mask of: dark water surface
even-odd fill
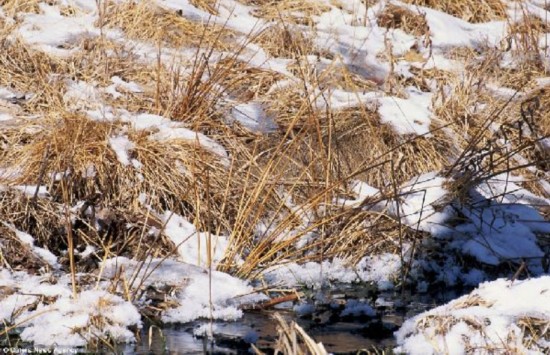
[[[468,289],[448,289],[436,292],[418,294],[408,291],[398,291],[378,292],[371,285],[337,285],[321,292],[311,292],[304,297],[311,311],[301,315],[294,311],[292,303],[278,305],[276,310],[246,311],[241,319],[235,322],[213,322],[214,337],[213,341],[193,335],[197,328],[205,325],[209,328],[209,323],[199,321],[181,325],[158,325],[162,330],[162,335],[155,326],[150,339],[149,334],[149,325],[145,325],[141,333],[143,338],[136,344],[122,346],[117,349],[123,354],[249,354],[250,342],[254,342],[257,347],[267,353],[272,353],[277,339],[277,325],[272,316],[276,311],[287,321],[295,320],[316,342],[322,342],[328,352],[339,354],[353,354],[392,349],[396,345],[393,334],[407,318],[447,302],[468,292]],[[342,316],[343,304],[352,300],[357,300],[368,303],[377,311],[375,316],[360,315],[356,316]]]

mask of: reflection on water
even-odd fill
[[[299,323],[315,340],[323,343],[328,352],[344,354],[349,353],[355,354],[361,350],[390,349],[396,345],[392,333],[399,328],[405,319],[461,296],[470,290],[464,289],[447,290],[430,294],[422,294],[407,292],[378,292],[371,287],[354,285],[343,285],[326,291],[322,294],[313,293],[306,298],[313,311],[299,316],[293,310],[293,305],[289,303],[280,305],[279,309],[267,311],[248,311],[238,322],[215,322],[211,324],[199,321],[183,325],[162,325],[162,336],[157,328],[153,327],[153,336],[149,340],[149,325],[145,325],[141,333],[141,339],[137,344],[121,346],[119,350],[125,354],[237,354],[248,353],[252,341],[259,348],[268,352],[273,348],[277,338],[276,324],[270,315],[278,311],[287,321],[293,320]],[[342,316],[341,309],[335,306],[337,300],[340,304],[350,300],[362,300],[374,306],[377,313],[375,317],[362,315],[356,316]],[[208,341],[205,337],[194,336],[200,329],[204,329],[205,325],[213,330],[215,342]]]
[[[149,326],[145,326],[141,334],[143,339],[136,344],[129,344],[119,347],[119,352],[125,354],[187,354],[224,353],[228,354],[237,353],[228,348],[225,348],[206,341],[206,339],[200,339],[196,337],[186,327],[168,326],[162,329],[162,337],[155,327],[152,338],[149,339],[148,330]],[[148,343],[151,339],[151,344]]]

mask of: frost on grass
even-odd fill
[[[550,348],[550,336],[547,331],[550,324],[550,275],[522,281],[512,281],[504,279],[483,283],[475,290],[469,294],[407,320],[396,334],[398,346],[395,351],[410,354],[466,353],[472,349],[485,353],[546,353]]]

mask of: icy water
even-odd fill
[[[392,333],[399,328],[405,319],[454,299],[469,291],[465,289],[454,289],[426,294],[396,291],[379,292],[369,286],[341,285],[322,292],[306,294],[306,299],[312,311],[305,314],[299,314],[293,310],[293,305],[289,303],[280,305],[275,309],[267,311],[247,311],[238,322],[215,322],[211,324],[215,334],[214,342],[202,337],[193,336],[200,327],[211,327],[208,323],[198,322],[182,325],[161,325],[162,336],[156,327],[149,338],[148,325],[143,328],[141,341],[137,344],[119,347],[120,352],[126,354],[247,354],[250,341],[255,341],[256,346],[267,353],[271,353],[277,337],[276,323],[272,318],[273,313],[278,312],[288,321],[293,320],[299,324],[317,341],[323,343],[328,352],[339,354],[357,354],[390,349],[396,345]],[[333,305],[349,302],[351,300],[359,300],[371,304],[376,311],[376,316],[341,316],[342,310]]]

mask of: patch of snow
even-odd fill
[[[405,224],[414,229],[416,228],[433,233],[437,233],[441,225],[451,216],[446,211],[440,212],[436,212],[434,207],[439,204],[443,205],[444,200],[447,195],[447,190],[442,186],[446,183],[446,179],[438,176],[436,172],[430,172],[414,178],[408,182],[401,188],[400,193],[402,196],[402,201],[399,206],[400,208],[400,216]],[[397,216],[395,205],[394,203],[389,210],[393,215]]]
[[[61,57],[67,57],[77,51],[77,47],[83,39],[96,37],[100,36],[100,29],[93,25],[98,18],[97,14],[91,13],[86,13],[70,17],[62,16],[59,7],[41,3],[40,6],[42,13],[38,14],[27,13],[22,16],[23,20],[22,24],[18,27],[17,32],[21,39],[27,43],[36,47],[50,54]],[[110,31],[106,31],[109,36],[118,38],[120,34]]]
[[[173,127],[170,129],[162,129],[158,132],[150,136],[150,139],[159,141],[176,140],[183,140],[191,143],[195,143],[203,148],[212,152],[221,157],[227,166],[229,164],[227,151],[217,142],[201,133],[193,131],[187,128],[181,127]]]
[[[386,252],[385,254],[368,256],[364,257],[355,267],[348,266],[343,260],[336,258],[331,261],[326,260],[321,263],[315,262],[309,262],[301,264],[294,263],[290,263],[279,266],[273,267],[264,272],[264,279],[271,285],[280,285],[288,287],[305,286],[311,288],[318,288],[326,282],[331,281],[346,283],[359,282],[375,282],[381,289],[389,289],[393,288],[393,284],[392,280],[395,279],[401,269],[400,256]]]
[[[367,282],[375,282],[379,288],[385,290],[393,288],[393,282],[398,276],[402,269],[402,266],[400,256],[392,253],[384,253],[377,255],[370,255],[363,258],[357,265],[357,272],[361,280]]]
[[[135,144],[131,141],[130,141],[128,137],[124,135],[120,135],[118,136],[109,138],[109,143],[116,155],[118,160],[122,165],[127,166],[132,165],[137,169],[141,169],[141,163],[135,159],[131,159],[129,152],[135,148]]]
[[[137,83],[133,82],[127,82],[117,76],[113,76],[111,79],[112,85],[108,86],[104,91],[112,96],[116,99],[122,97],[124,93],[140,93],[144,91],[141,88]]]
[[[35,195],[40,198],[46,198],[50,196],[46,186],[25,185],[5,186],[0,186],[0,191],[6,191],[11,188],[19,191],[29,197],[34,197]],[[16,177],[15,173],[10,171],[5,173],[9,173],[3,176],[7,177]]]
[[[430,125],[432,117],[431,103],[432,97],[432,93],[424,93],[413,87],[409,87],[406,91],[410,97],[406,99],[395,97],[385,97],[378,100],[380,104],[377,112],[380,114],[381,122],[390,124],[397,133],[402,134],[429,135],[430,129]]]
[[[537,241],[536,233],[550,233],[550,225],[532,205],[550,205],[547,200],[536,196],[514,183],[517,177],[501,175],[493,178],[485,184],[479,186],[470,193],[474,201],[472,205],[459,205],[460,211],[467,219],[464,223],[457,226],[455,230],[462,238],[456,237],[453,245],[484,263],[494,265],[506,260],[518,261],[524,258],[540,260],[544,255]]]
[[[148,139],[158,141],[181,140],[196,144],[220,157],[221,162],[228,166],[229,164],[229,156],[225,148],[214,140],[201,133],[185,128],[183,123],[174,121],[162,116],[147,113],[133,114],[125,110],[115,110],[111,107],[102,107],[101,109],[87,110],[86,113],[89,118],[96,121],[107,122],[113,122],[118,121],[130,124],[133,129],[140,130],[150,130],[155,132],[149,135]]]
[[[425,15],[430,31],[430,39],[434,49],[443,51],[453,47],[463,47],[478,48],[487,45],[496,47],[507,34],[506,30],[507,26],[506,21],[494,21],[485,23],[473,24],[443,12],[427,7],[407,4],[397,1],[393,2],[414,12]]]
[[[234,120],[240,123],[245,127],[254,132],[267,133],[275,131],[277,129],[277,125],[273,119],[274,118],[269,117],[265,111],[263,106],[259,103],[250,102],[237,105],[231,109],[230,114]]]
[[[242,310],[238,307],[243,304],[259,302],[267,299],[265,295],[255,293],[253,288],[246,282],[222,272],[214,271],[210,272],[203,268],[169,259],[165,260],[158,259],[148,260],[141,269],[141,263],[122,257],[106,260],[104,273],[105,277],[110,278],[115,276],[118,271],[122,269],[128,280],[132,278],[138,271],[137,280],[145,280],[144,285],[171,285],[179,287],[173,298],[180,306],[163,311],[162,318],[164,322],[185,323],[201,318],[209,318],[211,314],[213,319],[234,320],[242,317]],[[210,293],[209,284],[212,288]]]
[[[546,322],[550,319],[550,275],[542,277],[513,282],[505,279],[482,283],[476,290],[447,304],[428,311],[407,320],[395,335],[399,346],[394,350],[399,353],[416,354],[437,354],[452,351],[452,353],[466,353],[468,349],[508,349],[514,353],[540,353],[549,348],[541,339],[531,338],[520,324],[521,320],[530,317]]]
[[[104,291],[89,290],[79,293],[76,300],[71,297],[61,297],[50,306],[40,305],[30,314],[31,318],[20,335],[21,339],[38,345],[51,346],[55,345],[76,347],[86,345],[90,340],[94,340],[98,336],[108,336],[118,342],[135,342],[134,333],[127,328],[133,326],[141,327],[141,317],[135,306],[119,297]],[[98,326],[98,321],[105,323]]]
[[[93,83],[89,83],[82,81],[77,81],[67,80],[66,85],[66,91],[63,97],[64,102],[68,104],[71,107],[77,108],[88,107],[97,107],[102,102],[101,97],[101,90]]]
[[[205,267],[208,266],[207,261],[210,257],[214,266],[223,258],[229,242],[227,237],[214,235],[204,232],[198,232],[193,224],[183,217],[176,214],[170,211],[166,211],[162,217],[162,220],[165,225],[164,232],[177,247],[180,259],[186,263]],[[211,242],[210,250],[208,249],[209,237]]]

